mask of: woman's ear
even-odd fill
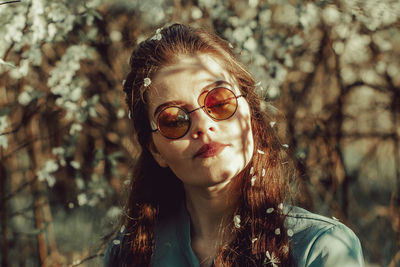
[[[160,167],[165,168],[169,166],[163,157],[159,152],[155,146],[153,142],[154,141],[151,141],[148,147],[154,159],[159,165]]]

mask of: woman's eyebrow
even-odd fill
[[[219,81],[215,81],[207,85],[201,89],[201,93],[200,94],[205,91],[211,89],[221,86],[227,86],[231,88],[232,88],[232,86],[229,82],[222,80],[217,80]],[[179,105],[177,106],[184,104],[184,102],[182,101],[176,100],[172,100],[159,105],[156,108],[153,115],[155,118],[155,115],[159,112],[165,107],[175,105]]]

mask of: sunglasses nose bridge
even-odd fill
[[[192,111],[190,115],[191,117],[191,126],[189,130],[192,136],[195,135],[199,136],[208,131],[213,131],[215,130],[215,126],[216,120],[209,114],[204,106],[196,109],[197,113]]]

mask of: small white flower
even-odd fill
[[[240,215],[235,215],[233,220],[234,222],[234,224],[236,228],[240,228],[240,226],[241,220]]]
[[[113,244],[115,245],[119,245],[121,243],[120,240],[113,240]]]
[[[269,214],[273,212],[274,210],[274,209],[272,206],[270,209],[269,207],[266,211],[268,215]]]
[[[231,49],[233,49],[235,47],[229,42],[228,44]]]
[[[280,263],[279,258],[275,256],[274,252],[273,254],[273,251],[271,255],[267,250],[266,253],[266,259],[264,260],[264,264],[268,264],[268,263],[272,264],[273,267],[277,267],[278,265],[276,264]]]
[[[272,128],[276,123],[275,121],[274,121],[272,121],[269,123]]]
[[[257,152],[260,154],[265,154],[265,152],[258,149],[257,148]]]
[[[124,117],[125,113],[126,112],[122,109],[118,109],[117,114],[117,118],[120,119]]]
[[[78,195],[77,198],[79,206],[83,206],[83,205],[87,204],[88,200],[86,194],[82,193]]]
[[[250,175],[253,175],[254,173],[254,167],[251,167],[250,171]]]
[[[292,229],[288,229],[287,231],[287,235],[290,237],[292,237],[294,233]]]
[[[266,172],[264,168],[262,170],[262,177],[264,177]]]
[[[274,232],[275,232],[276,235],[280,235],[281,233],[281,232],[280,228],[276,228]]]
[[[283,208],[283,203],[280,203],[278,206],[278,208],[282,210]]]
[[[257,238],[253,238],[252,240],[252,244],[253,243],[259,239]]]
[[[256,180],[256,176],[254,175],[251,179],[251,186],[254,186]]]
[[[69,134],[72,135],[74,135],[81,131],[82,131],[83,128],[81,124],[77,123],[73,123],[71,126],[70,131],[69,129]]]
[[[125,225],[122,225],[121,230],[120,228],[120,233],[123,233],[124,232],[126,228]]]
[[[155,35],[152,36],[150,40],[156,40],[158,41],[162,39],[162,37],[161,32],[162,28],[158,28],[160,29],[157,29]]]
[[[74,203],[70,202],[68,205],[68,206],[70,209],[74,208],[75,204],[74,206]]]
[[[151,84],[151,79],[147,77],[145,78],[144,79],[144,86],[147,87]]]
[[[289,146],[290,145],[286,144],[281,145],[285,148],[289,148]]]
[[[81,166],[79,162],[75,161],[71,161],[70,164],[74,169],[80,169]]]

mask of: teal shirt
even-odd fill
[[[284,211],[287,215],[285,222],[286,229],[291,229],[294,235],[288,239],[291,247],[291,252],[297,267],[329,267],[338,266],[342,267],[355,266],[364,266],[363,254],[359,240],[351,230],[337,220],[314,214],[298,207],[291,207],[289,211],[285,206]],[[188,214],[186,208],[182,208],[178,216],[169,219],[156,227],[155,236],[155,250],[152,260],[151,267],[199,267],[199,263],[197,258],[191,248],[190,231],[190,219]],[[112,242],[106,254],[105,261],[105,266],[119,266],[112,263],[114,258],[118,258],[119,246]]]

